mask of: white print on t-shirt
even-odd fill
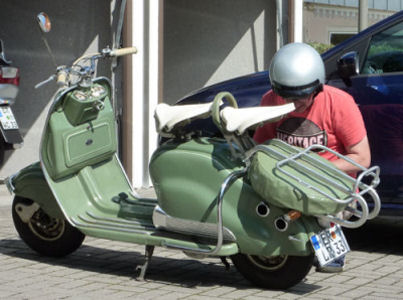
[[[319,126],[310,120],[302,118],[291,118],[284,121],[276,130],[276,137],[291,145],[306,148],[312,145],[317,144],[327,146],[327,136],[326,131],[322,130]]]

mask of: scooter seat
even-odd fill
[[[154,117],[156,121],[156,128],[157,132],[161,134],[166,133],[170,133],[175,126],[182,122],[189,121],[195,118],[206,118],[210,115],[213,102],[212,103],[181,105],[173,106],[163,103],[157,105],[155,112]]]
[[[264,106],[256,107],[240,108],[226,107],[220,111],[220,116],[223,121],[225,128],[228,132],[236,132],[239,134],[243,134],[246,129],[269,122],[274,122],[279,120],[283,116],[288,113],[293,111],[295,107],[293,103],[288,104],[275,106]]]

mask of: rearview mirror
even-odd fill
[[[38,14],[36,19],[37,19],[38,24],[42,32],[46,33],[50,31],[51,29],[51,24],[50,19],[46,13],[42,12]]]
[[[337,62],[337,69],[338,75],[342,78],[344,82],[347,86],[351,86],[351,77],[355,75],[359,74],[359,60],[358,53],[355,51],[351,51],[341,56]]]

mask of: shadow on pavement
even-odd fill
[[[371,252],[384,253],[398,255],[403,255],[403,220],[383,219],[378,218],[368,222],[360,228],[354,229],[343,229],[350,246],[351,250],[367,251]]]
[[[0,241],[0,253],[9,256],[33,261],[43,264],[96,273],[108,275],[120,276],[135,280],[137,275],[136,266],[144,263],[144,254],[134,251],[126,251],[106,249],[85,245],[81,246],[76,252],[64,258],[53,258],[41,256],[30,249],[20,239],[4,239]],[[154,283],[177,286],[188,288],[220,286],[234,287],[237,289],[245,289],[256,288],[242,277],[232,264],[229,271],[226,271],[220,260],[212,261],[199,260],[162,257],[157,253],[153,257],[148,269],[145,280]],[[296,295],[303,295],[321,288],[321,286],[302,282],[286,291]]]
[[[27,247],[24,242],[17,238],[10,237],[0,240],[0,254],[37,262],[40,269],[41,264],[59,267],[63,267],[80,272],[91,272],[88,277],[98,274],[118,276],[124,279],[135,280],[137,275],[136,266],[144,264],[144,255],[141,248],[136,245],[127,244],[127,250],[115,250],[108,246],[108,241],[103,241],[106,247],[84,244],[74,253],[64,258],[52,258],[41,256]],[[232,265],[227,272],[219,259],[197,260],[179,257],[175,252],[167,252],[162,248],[157,248],[146,275],[146,280],[150,282],[187,288],[198,288],[217,286],[217,285],[244,289],[256,288],[242,277]],[[376,219],[357,229],[343,229],[352,250],[376,253],[383,253],[403,256],[403,223]],[[322,288],[322,285],[312,284],[308,279],[287,290],[287,292],[298,296],[302,296]]]

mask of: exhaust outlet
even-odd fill
[[[290,210],[289,212],[277,218],[274,222],[275,227],[278,231],[283,232],[287,230],[290,223],[301,217],[301,212],[294,210]]]
[[[256,207],[256,212],[259,217],[267,217],[269,215],[270,211],[270,209],[266,203],[262,202],[260,202]]]
[[[283,216],[279,216],[274,222],[275,227],[278,231],[283,232],[287,230],[289,225],[288,220],[287,222]]]

